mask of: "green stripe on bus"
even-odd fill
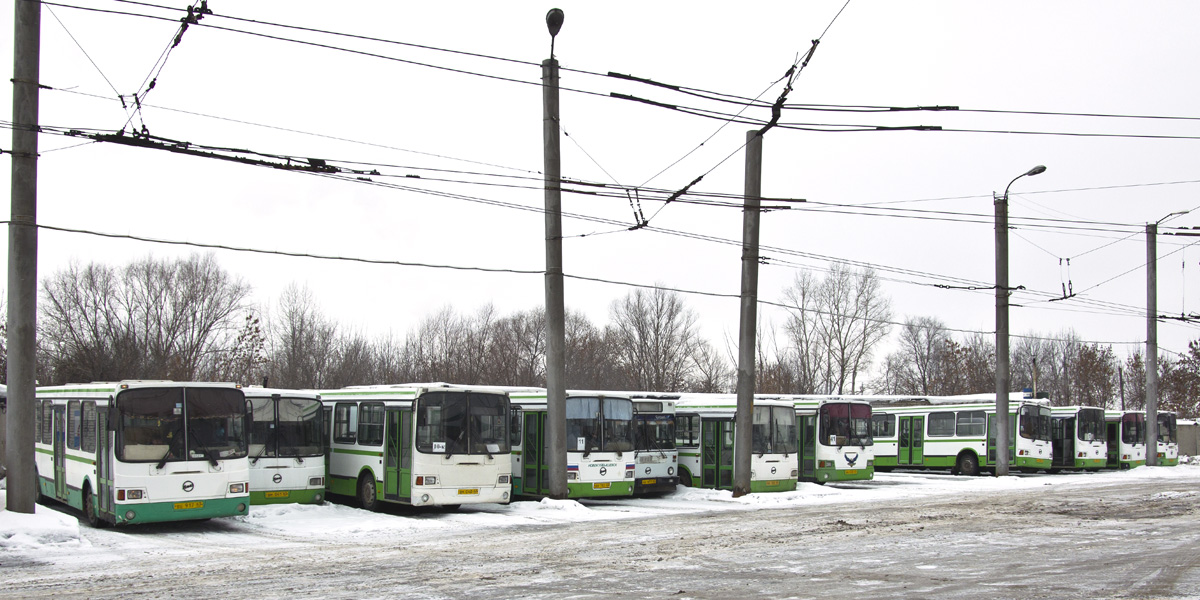
[[[69,454],[65,454],[66,459],[79,462],[90,465],[95,465],[95,459],[88,457],[79,457]]]
[[[336,453],[358,455],[381,457],[383,456],[383,451],[374,451],[356,450],[337,448],[333,448],[331,452]]]

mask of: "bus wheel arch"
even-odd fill
[[[358,500],[361,508],[374,512],[378,509],[378,503],[376,479],[373,472],[369,469],[364,469],[359,476],[356,488]]]
[[[954,473],[970,476],[976,476],[980,474],[980,468],[978,456],[972,451],[968,450],[961,451],[955,461]]]
[[[679,483],[686,487],[693,487],[693,479],[689,469],[686,467],[680,466],[678,471],[679,473]]]
[[[92,493],[90,481],[85,481],[82,492],[82,506],[81,511],[86,522],[90,527],[99,529],[104,527],[107,523],[99,516],[94,494]]]

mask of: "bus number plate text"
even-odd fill
[[[777,486],[779,485],[779,481],[768,481],[764,484],[767,486]]]
[[[593,489],[595,490],[610,489],[612,483],[608,482],[598,482],[593,484]]]
[[[464,488],[457,491],[458,495],[476,495],[480,492],[478,488]]]
[[[849,470],[845,470],[845,474],[850,475],[854,475],[858,473],[858,470],[854,469],[847,469]]]
[[[656,479],[644,479],[646,480],[642,480],[642,484],[645,485],[651,485],[656,484]]]
[[[193,502],[183,502],[174,504],[174,510],[182,510],[203,508],[205,502],[201,501],[195,501]]]
[[[265,498],[287,498],[289,495],[289,491],[270,491],[265,493]]]

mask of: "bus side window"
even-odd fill
[[[79,400],[73,400],[68,402],[68,425],[67,446],[71,449],[80,449],[80,437],[82,426],[82,418],[80,404]]]
[[[97,446],[97,419],[95,401],[83,402],[82,409],[82,451],[92,453],[96,452]]]

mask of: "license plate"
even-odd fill
[[[457,491],[458,495],[476,495],[480,492],[478,488],[464,488]]]
[[[768,486],[776,486],[780,485],[778,481],[767,481],[765,485]]]
[[[643,485],[649,485],[656,484],[657,479],[645,479],[641,481]]]
[[[593,489],[596,490],[610,489],[612,483],[608,482],[604,482],[602,483],[593,483]]]
[[[288,498],[290,491],[270,491],[265,493],[265,498]]]
[[[845,470],[845,474],[850,475],[854,475],[858,473],[858,469],[854,469],[852,470]]]
[[[201,501],[193,501],[195,502],[190,502],[174,503],[174,510],[182,510],[203,508],[205,502]]]

